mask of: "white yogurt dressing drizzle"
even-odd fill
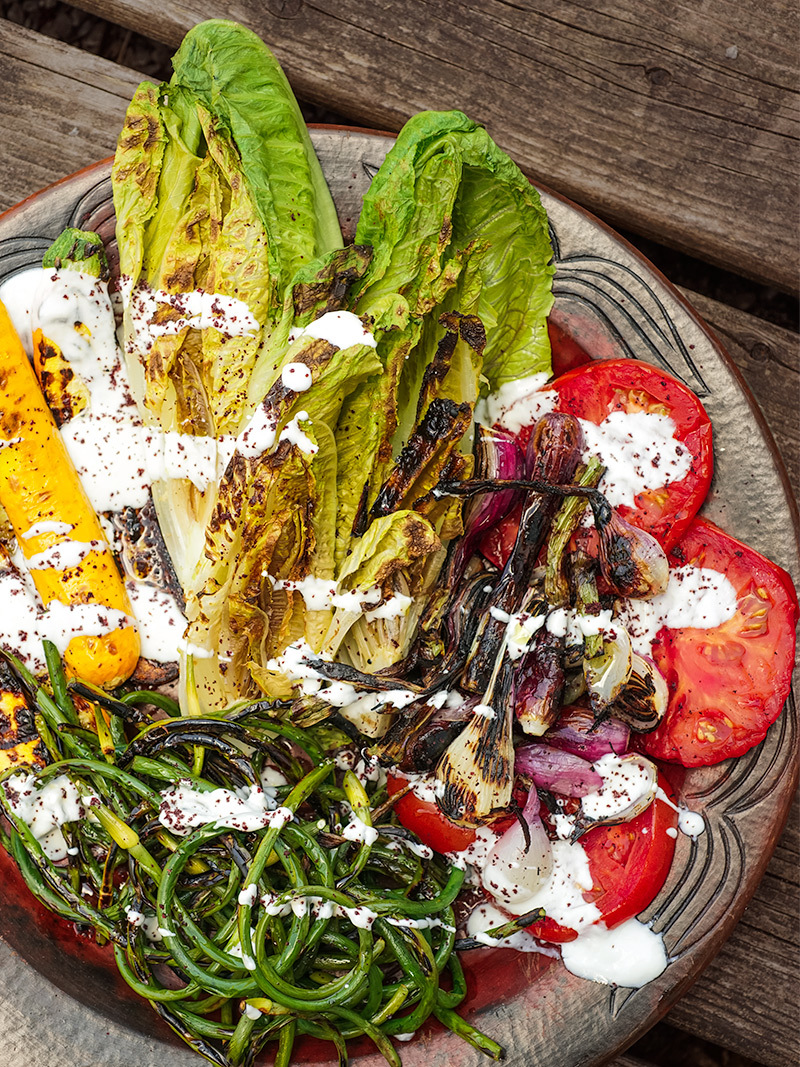
[[[212,823],[222,827],[250,832],[267,827],[282,827],[294,817],[290,809],[276,806],[273,797],[259,786],[251,785],[235,792],[224,788],[207,791],[195,790],[189,780],[180,780],[175,786],[162,792],[158,820],[168,829],[181,836],[188,834],[193,828]]]
[[[702,814],[674,803],[659,785],[656,791],[656,797],[672,808],[678,815],[678,830],[694,840],[706,831],[705,822]],[[666,831],[668,835],[673,837],[677,836],[677,831],[671,828]]]
[[[631,918],[610,930],[599,924],[588,929],[576,939],[561,946],[562,962],[573,975],[596,982],[637,989],[653,980],[665,970],[668,961],[662,936],[635,918]]]
[[[108,546],[105,541],[94,540],[87,542],[65,540],[52,545],[29,557],[26,562],[29,571],[46,569],[67,570],[77,568],[93,551],[102,553],[108,551]]]
[[[306,391],[311,387],[312,381],[312,374],[311,370],[307,365],[297,362],[291,362],[284,365],[281,374],[281,381],[284,387],[297,393]]]
[[[268,578],[276,591],[286,590],[299,592],[303,598],[306,608],[312,611],[332,610],[337,608],[365,615],[368,621],[380,619],[390,619],[405,616],[413,603],[413,598],[400,593],[394,594],[382,603],[383,595],[379,586],[364,590],[340,591],[339,585],[335,582],[310,575],[302,579],[294,580],[276,580],[266,571],[262,576]]]
[[[29,774],[21,775],[14,774],[3,783],[3,788],[12,811],[29,826],[34,836],[41,843],[44,853],[52,860],[57,861],[65,859],[68,853],[66,842],[61,829],[62,825],[84,819],[92,805],[99,804],[99,798],[93,793],[82,795],[72,781],[65,775],[60,775],[41,786],[37,786],[35,777]]]
[[[675,437],[676,425],[670,417],[658,413],[614,411],[598,425],[583,419],[578,419],[584,434],[584,461],[591,455],[598,455],[607,469],[598,486],[612,506],[626,505],[633,506],[635,496],[647,489],[656,489],[685,477],[691,468],[691,454]],[[554,410],[558,396],[555,390],[542,388],[546,380],[546,375],[538,374],[505,385],[476,407],[476,418],[487,425],[499,425],[515,433],[532,424],[541,416]]]
[[[619,602],[618,618],[628,631],[633,649],[642,656],[650,654],[652,644],[661,627],[676,629],[689,627],[704,628],[715,628],[734,616],[737,609],[736,591],[726,575],[714,570],[689,565],[670,570],[667,590],[648,601],[633,599]]]
[[[133,344],[137,351],[146,353],[150,351],[156,339],[163,336],[175,336],[190,328],[201,330],[213,328],[226,336],[253,336],[259,331],[259,324],[246,303],[232,296],[197,289],[189,292],[172,293],[153,289],[144,282],[139,282],[132,288],[121,280],[123,302],[133,333]]]
[[[326,312],[304,328],[292,330],[289,335],[290,342],[306,337],[327,341],[341,350],[360,344],[375,348],[377,343],[373,335],[366,329],[358,316],[348,311]],[[296,391],[295,386],[283,383]]]
[[[186,620],[176,600],[171,594],[148,583],[130,580],[125,582],[140,638],[140,653],[144,658],[158,662],[174,662],[177,657],[178,647],[186,626]]]
[[[558,839],[550,843],[552,870],[535,892],[525,891],[521,885],[515,886],[509,869],[499,880],[495,869],[490,867],[498,836],[488,827],[481,828],[469,848],[449,857],[457,865],[473,869],[469,879],[480,883],[497,898],[475,909],[468,920],[467,933],[485,944],[556,956],[558,951],[545,947],[525,931],[499,941],[486,933],[515,917],[541,908],[550,919],[578,933],[577,940],[561,945],[561,957],[566,968],[580,978],[637,989],[662,973],[668,963],[662,936],[634,917],[610,930],[605,927],[601,910],[584,896],[594,887],[588,857],[580,842],[568,840],[575,825],[575,816],[561,815]],[[593,767],[603,778],[603,788],[582,798],[582,815],[598,819],[613,817],[650,792],[678,811],[680,830],[696,835],[704,829],[702,815],[677,807],[659,787],[655,788],[648,761],[641,757],[642,766],[629,756],[627,760],[612,753],[595,760]]]
[[[638,757],[630,754],[622,757],[609,752],[593,763],[593,769],[601,775],[604,785],[598,790],[587,794],[581,798],[581,812],[588,820],[599,821],[622,817],[626,811],[636,805],[656,796],[656,770],[651,761],[642,756]]]
[[[39,266],[34,266],[17,273],[0,283],[0,299],[5,306],[16,332],[22,343],[30,359],[33,355],[31,317],[33,308],[36,302],[39,284],[52,275],[53,271]]]

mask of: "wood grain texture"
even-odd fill
[[[238,0],[229,4],[190,0],[164,6],[159,0],[78,0],[78,6],[175,46],[189,26],[212,15],[227,15],[252,27],[271,45],[300,97],[328,106],[367,126],[395,130],[414,112],[426,108],[459,108],[485,124],[495,139],[534,177],[612,222],[742,274],[792,290],[798,286],[798,218],[796,199],[800,121],[793,5],[786,0],[693,3],[676,0],[620,0],[612,5],[574,0],[553,6],[540,0],[456,0],[446,4],[413,0]]]
[[[680,1029],[723,1045],[770,1067],[787,1067],[800,1061],[800,865],[800,798],[796,796],[783,834],[763,878],[733,934],[690,991],[669,1013],[666,1021]],[[744,377],[764,415],[784,461],[796,500],[800,493],[800,336],[696,293],[684,290],[684,295],[715,332]]]
[[[800,1060],[800,986],[798,982],[800,893],[800,805],[796,796],[787,825],[762,881],[741,920],[720,952],[693,986],[689,994],[681,999],[666,1017],[673,1026],[713,1041],[771,1067],[788,1067]]]
[[[684,295],[714,331],[741,372],[760,407],[781,453],[796,500],[800,495],[800,335],[691,291],[683,290]]]
[[[0,19],[0,68],[4,87],[0,97],[0,130],[4,147],[0,159],[0,210],[6,209],[41,188],[93,162],[113,154],[128,102],[141,79],[138,73]]]

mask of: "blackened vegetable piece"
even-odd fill
[[[513,666],[507,657],[498,660],[494,673],[480,703],[475,706],[472,717],[456,739],[451,743],[438,763],[435,774],[444,785],[444,793],[437,801],[443,813],[454,822],[464,825],[481,825],[508,808],[512,795],[513,776],[512,709],[511,695]]]
[[[468,692],[480,693],[485,689],[497,658],[502,648],[508,616],[519,611],[531,580],[539,553],[548,535],[559,501],[556,496],[530,492],[526,498],[516,542],[482,620],[475,648],[461,683]],[[571,415],[547,414],[538,421],[529,443],[529,463],[532,478],[560,485],[571,481],[577,469],[582,448],[582,434],[579,423]]]
[[[423,419],[400,454],[394,468],[379,492],[370,512],[371,519],[386,515],[405,507],[412,507],[423,491],[421,483],[427,472],[435,465],[442,469],[451,455],[453,447],[460,441],[470,424],[472,413],[471,405],[466,403],[458,404],[447,398],[436,398],[431,403]],[[432,477],[433,485],[439,477]]]
[[[532,649],[523,656],[518,665],[514,681],[514,708],[517,719],[525,732],[530,735],[540,736],[555,722],[560,709],[565,679],[563,661],[565,643],[563,635],[550,633],[545,627],[535,636]]]
[[[665,552],[654,536],[624,520],[599,492],[589,497],[599,537],[599,558],[601,571],[606,581],[621,597],[645,599],[655,596],[666,588],[669,576],[669,566]]]
[[[632,657],[632,667],[630,676],[626,685],[614,702],[610,712],[614,717],[626,723],[638,733],[646,733],[656,729],[666,712],[669,699],[668,687],[664,677],[654,663],[634,653]]]
[[[35,725],[35,716],[29,692],[7,661],[0,655],[0,773],[16,765],[28,764],[34,766],[43,766],[46,760],[46,752]]]

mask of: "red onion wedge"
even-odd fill
[[[581,797],[601,789],[603,785],[603,778],[592,766],[590,761],[565,750],[551,747],[545,744],[529,744],[517,748],[515,754],[515,771],[532,778],[536,786],[566,796]]]
[[[630,729],[627,725],[611,717],[604,719],[596,726],[593,714],[589,709],[578,706],[571,706],[562,710],[558,720],[545,734],[543,740],[550,746],[570,752],[592,762],[609,753],[624,754],[628,748]]]

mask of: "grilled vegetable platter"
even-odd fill
[[[654,980],[668,964],[662,937],[638,919],[666,883],[678,835],[703,835],[703,816],[681,804],[675,770],[739,758],[763,740],[789,694],[799,605],[784,570],[698,515],[713,479],[712,425],[700,401],[680,380],[636,358],[595,359],[551,319],[553,260],[546,215],[536,190],[481,126],[459,112],[423,112],[408,121],[366,193],[353,244],[344,244],[332,200],[290,85],[264,43],[237,24],[215,20],[195,26],[177,52],[168,84],[141,84],[129,106],[113,166],[116,246],[87,231],[66,229],[35,268],[0,289],[0,507],[0,755],[0,840],[38,901],[106,946],[123,978],[197,1054],[218,1065],[292,1062],[298,1041],[319,1040],[344,1064],[350,1041],[369,1041],[393,1065],[403,1044],[434,1020],[495,1060],[505,1049],[456,1012],[467,993],[463,954],[494,950],[556,956],[577,977],[631,990]]]

